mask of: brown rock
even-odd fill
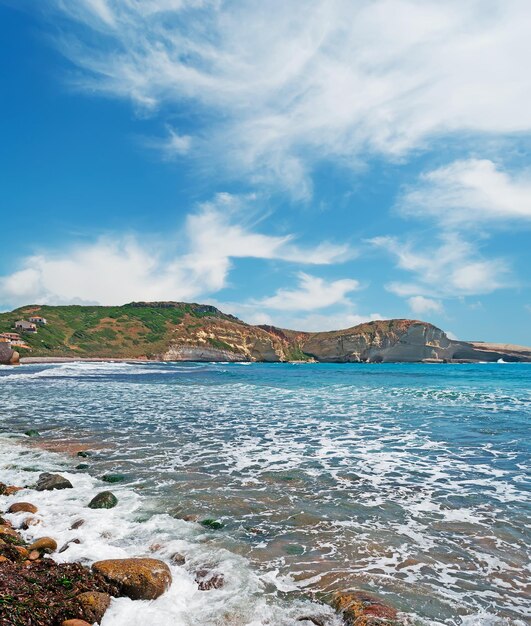
[[[384,604],[377,598],[365,592],[359,591],[348,593],[339,592],[335,594],[333,601],[333,605],[336,610],[341,613],[346,624],[350,626],[372,626],[372,624],[379,624],[382,626],[393,626],[399,623],[397,620],[397,611],[391,607]]]
[[[6,557],[2,555],[0,555],[0,562],[5,562],[10,560]]]
[[[99,623],[102,619],[111,602],[111,597],[109,594],[98,592],[85,592],[77,596],[76,599],[80,606],[84,618],[93,625],[95,622]]]
[[[25,547],[21,546],[13,546],[14,550],[18,553],[21,559],[26,560],[29,558],[29,552]]]
[[[78,619],[70,619],[65,621],[63,621],[61,626],[92,626],[92,625],[84,620]]]
[[[22,490],[22,487],[11,486],[7,486],[4,491],[4,495],[8,496],[13,495],[18,492]]]
[[[57,542],[53,538],[47,537],[42,538],[38,539],[30,545],[28,549],[31,551],[35,550],[41,552],[48,551],[53,552],[57,550]]]
[[[15,513],[24,512],[33,513],[37,513],[38,509],[35,505],[27,502],[19,502],[11,505],[8,510],[8,513]]]
[[[184,565],[186,561],[185,556],[177,552],[173,554],[170,558],[171,562],[176,565]]]
[[[96,562],[92,567],[95,572],[100,574],[109,582],[115,584],[119,587],[121,595],[134,599],[154,599],[162,595],[171,584],[172,578],[168,566],[162,561],[150,558],[130,558],[128,559],[115,559]]]
[[[0,525],[0,537],[3,536],[7,536],[15,538],[21,540],[19,533],[9,526],[5,525]]]
[[[28,516],[30,517],[25,518],[22,523],[20,527],[21,529],[26,530],[31,526],[35,526],[41,523],[41,519],[32,516]]]
[[[39,551],[35,550],[33,550],[29,553],[28,560],[30,561],[34,561],[39,559],[41,555]]]
[[[221,573],[206,569],[197,570],[195,580],[198,585],[198,589],[202,591],[207,591],[213,589],[218,589],[223,587],[225,583],[224,577]]]

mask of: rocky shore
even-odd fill
[[[0,483],[0,493],[3,509],[0,513],[0,626],[88,626],[101,623],[114,598],[152,601],[166,593],[172,583],[171,567],[184,567],[187,559],[178,552],[170,556],[169,563],[157,558],[138,557],[98,560],[88,565],[85,561],[61,562],[61,555],[82,543],[82,539],[75,536],[61,546],[53,536],[43,535],[39,530],[47,522],[38,506],[32,502],[32,493],[50,492],[47,502],[53,501],[53,493],[76,489],[71,481],[60,474],[41,472],[35,484],[25,487]],[[348,626],[395,626],[400,623],[397,611],[381,602],[378,598],[363,592],[338,593],[327,599],[337,612],[333,621],[320,614],[303,614],[295,620],[302,625],[328,626],[339,621]],[[226,583],[224,575],[212,569],[202,567],[195,572],[195,583],[199,592],[222,588]],[[112,509],[118,504],[118,498],[112,492],[104,490],[96,494],[86,505],[87,509]],[[159,551],[160,545],[146,546],[138,545],[140,554]],[[84,526],[85,520],[80,517],[71,523],[69,531],[76,531]],[[66,529],[56,529],[58,535]],[[105,625],[114,623],[107,618]]]

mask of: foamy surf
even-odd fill
[[[120,485],[113,485],[112,490],[118,498],[118,505],[114,509],[93,510],[86,506],[96,494],[110,487],[85,473],[68,471],[68,461],[56,454],[22,446],[5,437],[0,442],[2,453],[2,478],[6,483],[29,486],[13,496],[0,496],[0,507],[5,511],[13,501],[30,501],[38,507],[39,524],[20,531],[28,543],[44,536],[54,536],[59,546],[68,545],[66,551],[54,553],[51,558],[60,563],[77,562],[90,566],[93,562],[104,559],[150,556],[168,562],[173,578],[171,588],[155,601],[133,601],[127,598],[114,598],[101,626],[144,626],[149,623],[165,626],[243,625],[255,626],[273,624],[285,626],[306,623],[300,618],[309,615],[331,626],[338,626],[342,620],[326,605],[298,599],[287,602],[280,600],[277,591],[286,591],[286,583],[274,572],[258,575],[249,565],[246,559],[219,546],[214,536],[199,525],[174,518],[166,514],[151,514],[140,495]],[[38,476],[37,471],[59,472],[72,482],[74,489],[38,492],[30,488]],[[225,584],[221,589],[200,591],[195,580],[196,572],[206,567],[224,576]],[[27,513],[5,514],[15,527],[20,526]],[[186,558],[185,566],[175,566],[170,558],[177,552]],[[72,530],[72,523],[84,520],[82,527]],[[76,538],[81,543],[68,543]],[[291,590],[298,589],[292,583]]]

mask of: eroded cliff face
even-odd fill
[[[312,334],[301,345],[303,351],[319,361],[330,362],[391,362],[395,361],[412,362],[427,360],[442,360],[452,358],[453,350],[452,343],[443,331],[427,323],[409,320],[390,320],[373,322],[357,326],[347,330]]]
[[[158,356],[162,360],[173,361],[177,360],[210,361],[259,361],[274,362],[290,360],[289,355],[289,344],[258,327],[251,326],[239,321],[214,318],[205,318],[200,323],[191,319],[186,320],[172,331],[168,348]]]

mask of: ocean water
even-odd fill
[[[361,589],[372,592],[399,610],[407,624],[523,625],[531,623],[530,542],[530,471],[531,365],[519,364],[430,365],[426,364],[290,364],[78,363],[0,368],[0,481],[31,485],[41,470],[57,469],[72,480],[75,490],[26,495],[41,508],[43,523],[28,530],[28,536],[52,535],[64,542],[77,536],[82,540],[55,558],[66,561],[144,555],[167,559],[176,551],[186,556],[185,566],[172,566],[174,582],[169,592],[153,603],[115,599],[102,626],[179,625],[309,625],[318,620],[329,626],[342,623],[326,603],[335,590]],[[85,505],[96,492],[111,488],[120,504],[110,511],[90,511]],[[194,579],[198,569],[207,569],[224,576],[224,587],[200,592]],[[81,443],[95,452],[88,460],[67,453],[72,443]],[[99,479],[108,472],[125,474],[126,481],[109,487]],[[218,519],[224,527],[215,531],[185,519]],[[30,427],[42,432],[38,444],[20,434]],[[73,520],[83,518],[87,522],[77,531],[68,530]],[[79,462],[88,462],[88,470],[75,470]],[[0,508],[10,500],[0,497]]]

